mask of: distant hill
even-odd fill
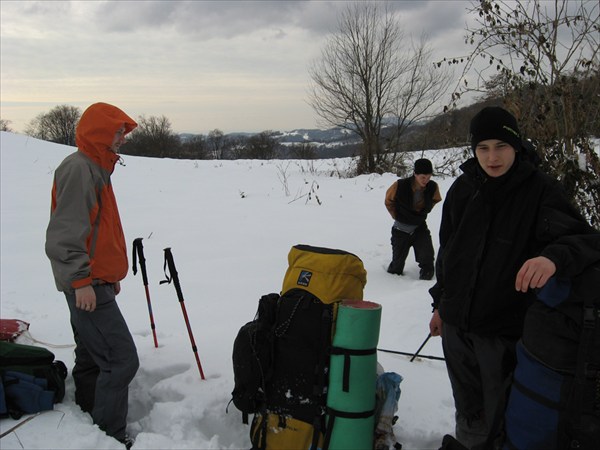
[[[467,144],[464,140],[467,134],[468,121],[466,114],[472,114],[471,109],[466,110],[453,111],[451,118],[449,114],[442,114],[430,120],[412,124],[403,134],[400,145],[404,151],[416,151],[434,148],[443,148],[448,145],[453,146]],[[302,128],[285,131],[272,131],[271,137],[276,140],[281,147],[283,158],[287,154],[286,150],[295,145],[310,144],[314,149],[318,158],[326,158],[356,156],[360,153],[361,140],[358,135],[345,128],[335,127],[328,129],[310,129]],[[388,119],[381,132],[381,137],[384,141],[395,132],[394,119]],[[260,133],[234,132],[224,136],[234,142],[246,139]],[[182,142],[196,135],[189,134],[180,134]],[[462,120],[457,120],[457,115]]]
[[[273,131],[272,136],[283,148],[301,144],[311,144],[315,149],[319,158],[326,158],[355,156],[357,153],[357,148],[361,142],[357,135],[346,129],[338,127],[325,130],[315,129],[296,129],[288,131]],[[259,133],[233,132],[224,136],[234,141],[250,137]],[[197,135],[188,133],[183,133],[179,135],[183,142]]]

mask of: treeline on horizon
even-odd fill
[[[215,129],[206,134],[178,134],[173,131],[170,120],[164,116],[140,116],[138,120],[139,126],[128,138],[126,143],[121,147],[121,153],[128,155],[163,158],[202,160],[210,159],[315,159],[358,156],[362,142],[355,136],[335,130],[314,130],[319,136],[310,141],[297,137],[290,139],[288,135],[279,131],[266,130],[259,133],[223,133],[220,129]],[[400,148],[406,152],[468,146],[468,129],[471,118],[484,106],[503,105],[502,97],[489,97],[462,108],[452,109],[438,115],[425,122],[412,125],[401,138]],[[48,112],[38,115],[25,130],[26,135],[61,144],[75,146],[75,129],[81,113],[79,108],[68,105],[59,105]],[[393,138],[394,127],[383,128],[381,138],[384,144]],[[600,122],[591,122],[589,136],[600,137]],[[7,120],[2,120],[2,131],[12,131]],[[593,100],[582,96],[580,100],[584,103]]]

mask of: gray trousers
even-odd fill
[[[114,285],[110,284],[94,286],[96,297],[96,309],[92,312],[84,311],[75,307],[75,293],[65,293],[70,312],[76,345],[76,359],[73,373],[76,389],[76,399],[83,409],[90,409],[94,422],[109,435],[121,440],[125,438],[128,407],[128,388],[139,366],[137,351],[132,337],[115,299]]]
[[[494,438],[500,431],[512,374],[516,365],[516,339],[494,336],[482,336],[464,331],[444,322],[442,329],[442,343],[455,403],[456,415],[456,425],[455,436],[467,449],[483,445],[490,434]]]

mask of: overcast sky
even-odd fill
[[[218,127],[225,132],[241,131],[286,130],[317,127],[317,118],[307,102],[309,82],[308,67],[319,55],[328,35],[336,31],[340,13],[350,3],[343,1],[69,1],[1,1],[1,98],[1,118],[10,121],[13,130],[20,131],[37,115],[63,103],[85,109],[91,103],[102,101],[117,105],[134,118],[141,116],[165,116],[170,119],[175,132],[205,133]],[[389,4],[397,13],[406,35],[417,37],[425,31],[439,58],[465,54],[464,31],[470,1],[396,1]]]

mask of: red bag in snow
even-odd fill
[[[12,342],[21,334],[29,329],[30,324],[21,320],[15,319],[0,319],[0,340]]]

